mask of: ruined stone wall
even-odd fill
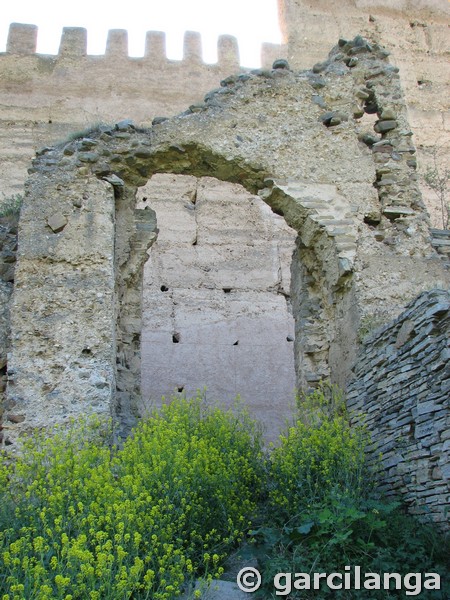
[[[372,444],[369,450],[373,467],[378,471],[381,482],[380,489],[387,495],[400,493],[412,513],[430,518],[449,529],[450,484],[450,294],[444,290],[422,293],[395,321],[374,332],[366,339],[354,369],[354,378],[348,389],[348,406],[356,418],[363,419],[372,435]]]
[[[127,54],[127,33],[121,30],[110,31],[105,56],[87,56],[86,51],[86,30],[66,27],[57,57],[35,54],[37,30],[34,26],[12,25],[6,52],[0,54],[0,191],[7,196],[22,191],[28,163],[37,149],[62,141],[70,134],[101,122],[109,124],[128,117],[138,125],[149,126],[155,116],[174,116],[190,105],[202,102],[204,94],[217,87],[223,78],[241,71],[236,39],[224,35],[218,40],[218,64],[209,66],[202,62],[201,41],[199,34],[186,33],[183,61],[171,61],[166,58],[164,33],[148,32],[145,57],[129,58]],[[433,162],[433,149],[439,146],[439,161],[445,162],[450,147],[449,86],[450,18],[447,0],[391,1],[345,0],[337,4],[328,0],[279,0],[281,26],[285,39],[285,45],[263,44],[261,65],[268,70],[276,58],[287,57],[294,69],[306,68],[321,61],[339,37],[351,39],[360,34],[387,47],[392,53],[391,60],[399,69],[422,171]],[[437,198],[425,185],[421,189],[435,228],[443,227]]]
[[[4,431],[4,427],[9,427],[3,418],[6,405],[5,400],[5,393],[7,385],[7,362],[10,345],[10,301],[13,290],[17,247],[18,212],[0,217],[0,446],[7,438]],[[7,421],[20,421],[22,417],[20,415],[9,413]]]
[[[140,129],[125,121],[109,127],[98,127],[87,135],[39,152],[31,167],[19,229],[18,259],[12,308],[12,346],[8,362],[7,411],[22,418],[10,421],[8,434],[12,443],[22,433],[82,413],[112,414],[119,436],[126,434],[141,408],[140,388],[143,266],[159,229],[153,208],[136,208],[138,190],[156,174],[167,173],[196,177],[214,177],[257,194],[298,233],[292,265],[291,299],[295,328],[294,355],[298,388],[310,388],[325,376],[342,385],[350,381],[361,335],[368,323],[395,319],[420,292],[449,287],[448,271],[431,240],[428,220],[417,183],[415,153],[397,68],[388,62],[385,49],[358,36],[348,42],[341,40],[317,69],[293,71],[282,60],[275,69],[230,77],[202,103],[171,119],[155,122],[150,129]],[[436,516],[447,501],[446,488],[433,482],[448,475],[448,451],[443,422],[447,428],[448,406],[441,400],[447,384],[443,369],[448,357],[441,320],[442,306],[435,311],[437,294],[431,297],[429,310],[420,305],[380,332],[358,365],[351,402],[366,401],[374,413],[373,430],[392,414],[369,395],[376,392],[387,403],[390,389],[402,382],[416,405],[405,423],[390,421],[391,426],[415,428],[406,445],[411,459],[421,459],[432,476],[427,482],[414,472],[397,485],[426,497]],[[434,413],[437,438],[423,426],[424,415]],[[409,410],[408,399],[392,394],[398,410]],[[214,293],[224,293],[223,282],[210,278]],[[416,352],[422,363],[410,369],[409,358]],[[396,474],[388,471],[387,478],[397,486]],[[422,396],[431,384],[432,396]]]
[[[284,63],[274,70],[232,77],[203,104],[143,131],[127,123],[97,129],[88,136],[41,152],[33,164],[19,230],[19,256],[12,314],[13,331],[8,402],[27,416],[16,432],[48,421],[50,415],[61,420],[76,411],[109,410],[127,427],[139,410],[141,275],[147,249],[156,237],[153,210],[135,214],[137,188],[146,184],[153,174],[165,172],[199,177],[208,176],[243,185],[249,192],[257,194],[298,233],[292,269],[292,302],[296,333],[294,345],[298,387],[307,387],[330,375],[336,383],[346,383],[354,360],[361,321],[368,315],[388,321],[422,290],[445,286],[449,276],[431,243],[427,219],[416,182],[414,154],[397,69],[389,64],[384,50],[359,37],[333,48],[321,72],[289,70]],[[378,121],[361,124],[361,116],[376,109]]]
[[[294,68],[304,68],[316,64],[318,69],[327,49],[339,38],[350,39],[359,34],[386,47],[391,52],[390,61],[399,68],[400,78],[408,109],[408,117],[418,154],[419,162],[422,174],[429,167],[433,167],[433,151],[437,147],[439,165],[449,165],[450,145],[450,6],[447,0],[342,0],[338,4],[329,0],[279,0],[280,22],[285,42],[284,54]],[[442,219],[440,206],[435,195],[425,184],[420,187],[434,226],[442,229]]]

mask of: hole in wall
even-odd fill
[[[165,292],[169,291],[169,288],[165,285],[161,285],[160,290],[161,292]]]
[[[377,213],[373,212],[364,216],[364,223],[372,227],[376,227],[380,224],[381,220],[381,213]]]
[[[272,208],[272,210],[276,215],[284,217],[284,212],[280,209],[276,208]]]
[[[364,104],[363,108],[365,113],[370,115],[378,113],[379,109],[379,107],[374,94],[371,90],[369,97],[364,103]]]
[[[82,350],[82,355],[92,355],[92,350],[88,347],[87,347]]]
[[[172,334],[172,343],[179,343],[181,338],[180,333],[176,332],[177,333]]]
[[[182,386],[177,386],[177,391],[178,393],[182,393],[184,391],[185,387],[181,385]]]

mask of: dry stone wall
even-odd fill
[[[412,512],[422,517],[428,517],[446,527],[450,526],[450,294],[442,290],[422,293],[395,321],[376,331],[366,340],[354,369],[354,378],[348,389],[348,406],[354,415],[365,422],[372,435],[372,445],[368,450],[381,481],[380,488],[387,496],[400,493]]]

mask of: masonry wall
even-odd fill
[[[141,343],[141,373],[142,383],[141,414],[161,405],[162,396],[167,402],[175,394],[192,395],[206,388],[206,398],[220,402],[224,406],[232,406],[238,394],[254,418],[264,420],[267,438],[275,440],[295,404],[294,325],[290,299],[290,270],[297,234],[257,196],[252,195],[241,186],[219,181],[210,177],[201,178],[157,173],[138,193],[138,208],[150,207],[155,210],[159,233],[144,269],[144,289]]]
[[[150,126],[154,117],[174,115],[203,100],[205,93],[219,86],[219,82],[227,76],[239,71],[239,54],[236,40],[230,36],[222,36],[218,41],[218,63],[210,66],[202,62],[201,37],[195,32],[186,32],[184,43],[184,57],[182,61],[167,60],[165,49],[165,35],[159,32],[147,33],[145,57],[139,58],[128,58],[127,32],[122,30],[110,30],[105,56],[87,56],[87,31],[81,28],[64,28],[58,56],[36,54],[37,28],[32,25],[12,25],[10,29],[7,52],[0,54],[0,191],[6,195],[22,193],[29,163],[37,149],[64,141],[69,135],[99,123],[112,123],[127,118],[142,126]]]
[[[400,69],[399,74],[408,109],[408,118],[418,152],[418,160],[422,173],[428,167],[433,167],[433,151],[438,148],[438,163],[441,167],[448,163],[450,147],[450,6],[447,0],[342,0],[337,4],[329,0],[279,0],[280,24],[284,38],[286,55],[293,68],[305,68],[316,63],[318,70],[327,49],[339,38],[351,39],[359,34],[386,47],[391,52],[390,61]],[[425,185],[420,186],[434,227],[442,228],[441,210],[435,194]]]
[[[218,64],[203,64],[200,35],[190,32],[186,34],[183,61],[171,61],[166,58],[164,34],[152,31],[147,34],[145,57],[129,58],[127,54],[127,33],[121,30],[110,31],[105,56],[88,56],[86,52],[87,31],[77,28],[64,28],[58,56],[36,55],[35,51],[38,32],[36,26],[12,25],[6,54],[0,53],[0,197],[22,192],[28,163],[37,149],[63,141],[70,133],[87,128],[98,122],[112,123],[128,117],[139,125],[148,126],[156,116],[172,116],[202,101],[206,93],[219,86],[219,82],[228,76],[244,70],[239,65],[239,54],[236,39],[223,35],[218,41]],[[450,147],[449,84],[450,20],[448,4],[445,0],[394,1],[343,0],[338,6],[328,0],[279,0],[281,26],[285,39],[285,45],[263,44],[262,53],[262,68],[270,68],[276,58],[287,57],[294,70],[322,62],[339,37],[350,39],[359,34],[384,45],[392,52],[391,62],[399,68],[421,168],[431,165],[433,149],[439,146],[439,160],[444,161]],[[437,197],[425,186],[421,188],[435,228],[443,227]]]
[[[375,332],[366,340],[354,369],[354,379],[350,384],[347,397],[349,409],[367,424],[372,437],[372,444],[368,451],[374,468],[379,472],[380,488],[386,496],[400,493],[412,513],[429,518],[449,529],[450,522],[450,293],[437,290],[421,294],[396,320]]]
[[[257,194],[298,233],[293,263],[292,304],[296,328],[294,346],[298,387],[308,387],[329,376],[337,383],[345,383],[356,354],[359,325],[368,315],[387,321],[399,314],[408,300],[448,279],[443,263],[430,244],[428,224],[416,182],[415,161],[397,69],[388,63],[385,50],[360,38],[333,48],[321,73],[292,71],[283,64],[277,69],[230,78],[201,105],[143,131],[125,122],[93,130],[88,135],[40,153],[33,162],[19,232],[19,254],[12,315],[12,349],[8,363],[10,411],[26,415],[16,434],[48,420],[48,408],[62,420],[74,411],[83,411],[90,394],[126,425],[131,423],[139,402],[142,268],[147,249],[156,238],[153,210],[135,213],[136,191],[156,173],[182,174],[197,177],[208,176],[243,185],[249,192]],[[375,108],[380,118],[362,125],[359,119]],[[101,294],[99,312],[95,313],[95,293]],[[65,396],[66,400],[57,413],[53,405]],[[76,383],[88,369],[95,375]],[[105,386],[105,369],[107,364],[111,374]]]
[[[202,104],[144,130],[125,122],[97,129],[72,141],[40,152],[31,167],[19,229],[18,259],[12,309],[11,351],[8,358],[8,391],[6,413],[11,443],[28,431],[55,421],[64,423],[69,416],[88,412],[110,413],[124,435],[138,414],[143,263],[157,233],[154,210],[136,209],[136,192],[155,174],[165,173],[212,177],[243,186],[260,197],[297,232],[291,288],[295,333],[295,364],[299,388],[312,387],[323,377],[330,377],[337,383],[348,382],[364,323],[373,318],[391,322],[419,292],[448,286],[448,270],[431,243],[427,218],[417,185],[416,163],[397,68],[388,63],[385,50],[359,37],[333,47],[321,70],[291,71],[285,63],[271,70],[230,78]],[[448,411],[442,396],[424,397],[418,395],[446,381],[443,371],[448,349],[442,348],[438,358],[433,353],[442,341],[437,318],[443,310],[431,308],[413,315],[415,334],[395,321],[397,337],[391,343],[391,326],[381,331],[373,341],[373,352],[354,375],[359,398],[369,406],[376,392],[388,404],[403,382],[425,416],[432,400],[439,439],[428,439],[431,454],[423,456],[441,470],[431,470],[431,477],[447,477],[448,453],[444,432]],[[447,488],[412,475],[410,493],[421,492],[431,506],[448,504]],[[430,359],[437,367],[415,381],[415,366],[410,370],[407,338],[401,347],[400,338],[417,336],[418,374],[427,364],[427,354],[419,355],[430,340]],[[405,446],[414,452],[414,444],[429,434],[420,435],[419,418],[411,411],[414,433]],[[376,435],[390,409],[374,404],[373,412],[381,417],[370,424]],[[393,421],[383,434],[383,440],[403,425]],[[360,121],[376,111],[377,121]],[[22,422],[11,422],[10,413],[21,416]],[[224,285],[209,278],[222,294]],[[406,395],[398,409],[408,409]],[[397,488],[410,484],[407,479],[396,483]],[[446,384],[432,391],[440,395]],[[396,359],[389,359],[398,344]],[[384,353],[377,344],[391,348]]]

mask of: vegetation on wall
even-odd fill
[[[20,213],[21,208],[23,201],[23,194],[13,194],[15,195],[7,196],[3,195],[3,199],[0,202],[0,218],[9,216],[18,217]]]
[[[375,331],[386,323],[386,318],[384,318],[380,315],[374,314],[366,314],[361,318],[360,323],[358,330],[358,334],[357,338],[359,343],[364,343]]]
[[[438,199],[442,220],[442,229],[449,229],[450,211],[450,200],[449,196],[450,188],[450,169],[445,163],[446,159],[443,150],[440,146],[435,145],[432,150],[432,166],[428,166],[423,177],[426,184],[434,193]]]
[[[268,598],[273,591],[271,579],[276,571],[310,571],[342,567],[346,563],[378,570],[430,570],[444,574],[449,554],[449,545],[433,531],[402,514],[397,503],[385,504],[376,498],[363,454],[368,438],[364,428],[349,426],[342,395],[334,388],[325,385],[300,401],[299,417],[280,440],[280,444],[267,453],[262,451],[260,429],[240,407],[228,412],[207,404],[200,398],[175,400],[141,422],[120,450],[109,445],[110,428],[92,420],[73,424],[69,429],[55,431],[53,436],[37,434],[24,442],[23,452],[13,463],[4,455],[0,473],[0,596],[1,600],[174,599],[198,576],[208,580],[221,575],[224,558],[246,538],[253,543],[265,580],[262,597]],[[448,588],[439,595],[419,597],[448,598]],[[324,589],[322,597],[315,592],[314,598],[328,598],[331,592]],[[397,597],[394,592],[382,598]]]

